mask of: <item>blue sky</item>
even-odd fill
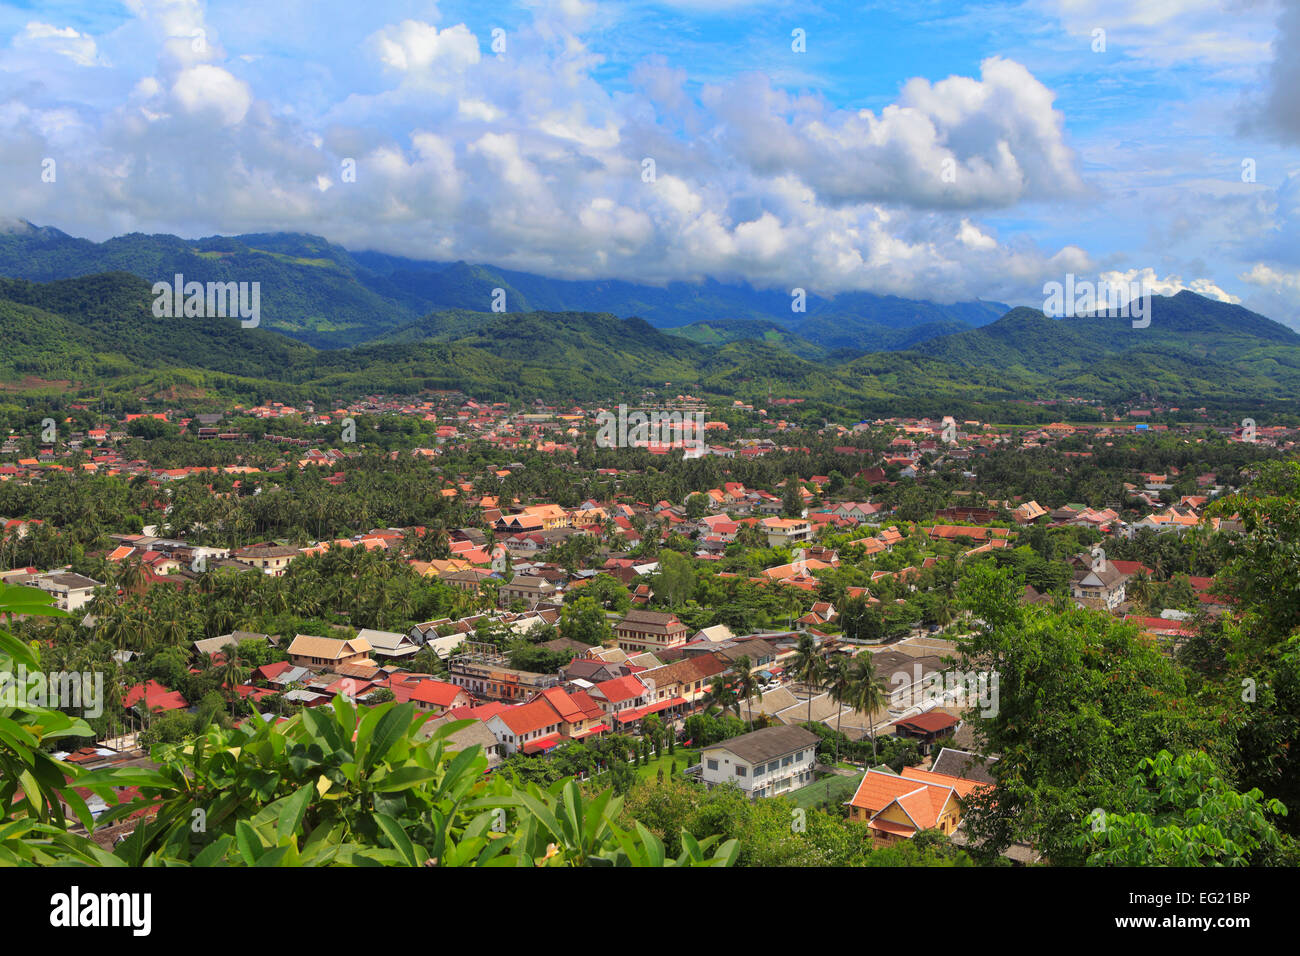
[[[1027,0],[1023,2],[785,3],[538,0],[529,3],[132,0],[125,3],[10,2],[0,13],[0,220],[22,218],[97,240],[130,231],[203,235],[276,230],[312,232],[348,246],[444,260],[462,258],[567,277],[613,277],[650,282],[711,277],[826,293],[859,289],[947,301],[978,297],[1041,305],[1043,283],[1076,276],[1145,281],[1158,293],[1187,288],[1241,303],[1300,327],[1300,70],[1293,52],[1300,43],[1300,0]]]

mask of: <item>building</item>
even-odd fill
[[[487,728],[493,733],[501,751],[508,755],[521,751],[527,754],[544,753],[562,744],[604,733],[608,728],[604,709],[592,696],[583,691],[567,692],[557,686],[541,692],[526,703],[504,708],[486,719]]]
[[[260,570],[271,576],[283,576],[288,564],[301,553],[298,549],[286,546],[274,545],[257,545],[236,550],[232,556],[238,562]]]
[[[788,519],[773,517],[762,519],[761,528],[766,535],[769,547],[786,547],[792,544],[806,542],[811,539],[811,524],[805,519]]]
[[[473,702],[469,694],[460,687],[424,674],[406,673],[395,673],[388,679],[388,686],[398,703],[412,702],[419,710],[428,711],[440,716],[455,707],[470,706]]]
[[[88,577],[70,572],[52,572],[33,577],[29,583],[55,596],[55,604],[61,609],[67,611],[78,611],[89,603],[96,588],[102,586],[102,583]]]
[[[357,634],[358,639],[365,640],[370,646],[375,657],[394,659],[410,658],[417,654],[421,646],[409,634],[368,629],[360,629]]]
[[[303,667],[334,667],[346,664],[375,664],[370,658],[371,646],[367,641],[361,638],[346,640],[297,634],[287,650],[291,663]]]
[[[526,701],[541,691],[560,684],[558,675],[524,671],[510,667],[506,657],[493,645],[465,640],[463,653],[455,654],[448,662],[448,681],[480,699],[513,702]]]
[[[539,603],[554,601],[559,593],[555,585],[544,578],[525,575],[517,575],[507,583],[503,583],[498,590],[498,604],[502,607],[508,607],[518,601],[530,610],[535,608]]]
[[[928,754],[933,744],[937,741],[953,735],[960,729],[962,723],[959,718],[939,710],[930,711],[895,721],[894,727],[896,736],[917,740],[921,754]]]
[[[818,736],[799,726],[778,726],[754,731],[704,748],[701,757],[701,773],[703,782],[710,787],[733,782],[752,798],[780,795],[813,782]]]
[[[645,651],[657,651],[686,644],[688,637],[688,628],[671,613],[633,609],[613,628],[619,647],[630,654]]]
[[[1071,586],[1071,593],[1076,602],[1091,609],[1113,611],[1125,601],[1127,577],[1109,559],[1102,559],[1094,562],[1077,563]]]
[[[910,839],[923,830],[936,829],[948,835],[954,834],[961,821],[961,799],[984,784],[975,781],[913,768],[905,768],[900,776],[886,770],[870,770],[865,774],[852,799],[848,801],[849,819],[867,823],[876,846],[886,846],[905,839]]]

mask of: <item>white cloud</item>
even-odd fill
[[[1277,5],[1273,0],[1037,0],[1035,6],[1056,17],[1069,34],[1078,39],[1083,50],[1092,50],[1094,30],[1105,30],[1106,52],[1095,53],[1097,57],[1127,55],[1131,64],[1160,68],[1195,61],[1218,66],[1252,66],[1265,59]]]
[[[172,95],[176,103],[187,113],[204,118],[214,118],[224,126],[231,126],[242,122],[252,103],[252,93],[247,85],[222,68],[208,64],[199,64],[182,71],[172,88]]]
[[[1107,271],[1101,273],[1100,278],[1105,283],[1129,287],[1136,285],[1153,294],[1171,296],[1183,290],[1189,290],[1203,296],[1234,304],[1241,304],[1241,299],[1223,290],[1212,279],[1200,278],[1185,282],[1180,276],[1170,275],[1160,278],[1152,267],[1122,271]]]
[[[480,61],[480,53],[477,40],[464,23],[442,30],[428,23],[414,20],[405,20],[399,24],[388,26],[372,35],[368,41],[382,63],[389,69],[415,77],[432,72],[437,67],[457,72]]]
[[[885,202],[937,208],[1004,207],[1024,199],[1058,197],[1082,192],[1073,152],[1064,140],[1064,116],[1052,107],[1054,95],[1020,63],[993,56],[981,64],[981,79],[954,76],[933,84],[919,77],[906,82],[898,102],[879,111],[837,111],[810,97],[796,98],[773,88],[765,77],[751,74],[726,87],[707,87],[703,100],[723,123],[720,134],[735,156],[761,175],[793,174],[813,188],[826,203]]]
[[[96,43],[93,38],[70,27],[59,28],[52,25],[33,21],[27,24],[22,32],[15,36],[13,43],[14,49],[31,51],[40,54],[53,53],[67,58],[79,66],[106,65],[99,56]]]

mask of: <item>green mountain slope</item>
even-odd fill
[[[1014,310],[990,326],[924,341],[911,350],[855,356],[825,354],[773,322],[751,339],[743,322],[701,325],[670,334],[639,319],[592,312],[439,312],[390,331],[386,338],[351,348],[320,350],[267,328],[243,329],[237,319],[155,319],[149,282],[120,272],[45,283],[0,279],[0,391],[23,394],[224,402],[238,400],[336,401],[359,395],[456,388],[484,399],[606,400],[646,390],[693,393],[764,404],[769,396],[801,398],[818,414],[979,414],[1001,404],[1064,397],[1096,398],[1110,403],[1154,400],[1235,408],[1292,405],[1300,392],[1300,336],[1261,316],[1187,293],[1154,301],[1151,327],[1134,330],[1128,320],[1093,318],[1051,320],[1030,309]]]
[[[430,262],[365,251],[354,253],[317,236],[289,232],[185,240],[175,236],[131,234],[96,243],[26,222],[0,222],[0,275],[42,282],[116,271],[129,272],[151,283],[182,275],[189,281],[260,281],[265,326],[321,348],[337,348],[381,339],[431,313],[449,311],[490,311],[495,289],[503,290],[507,312],[604,312],[623,318],[638,316],[658,328],[672,328],[702,321],[757,319],[792,327],[808,321],[808,331],[793,331],[824,350],[878,348],[882,330],[914,330],[921,326],[971,327],[990,322],[1006,310],[996,303],[939,304],[851,292],[830,298],[808,296],[806,313],[792,314],[789,290],[759,290],[742,283],[676,282],[658,287],[617,280],[563,280],[483,264]],[[901,347],[924,338],[913,335],[890,341],[886,347]]]

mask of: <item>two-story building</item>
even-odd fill
[[[705,747],[701,755],[701,780],[710,787],[725,783],[734,783],[752,798],[775,796],[805,786],[813,781],[818,736],[799,726],[775,726],[758,730]]]
[[[688,628],[671,613],[632,609],[613,628],[619,648],[631,654],[647,651],[654,652],[684,645],[688,639]]]
[[[554,601],[559,592],[555,585],[544,578],[525,575],[516,575],[507,583],[501,584],[498,590],[498,604],[502,607],[508,607],[518,601],[530,610],[536,608],[539,603]]]
[[[790,519],[775,517],[769,517],[762,520],[761,527],[762,532],[766,535],[769,547],[786,547],[792,544],[806,542],[811,539],[811,524],[805,519]]]

